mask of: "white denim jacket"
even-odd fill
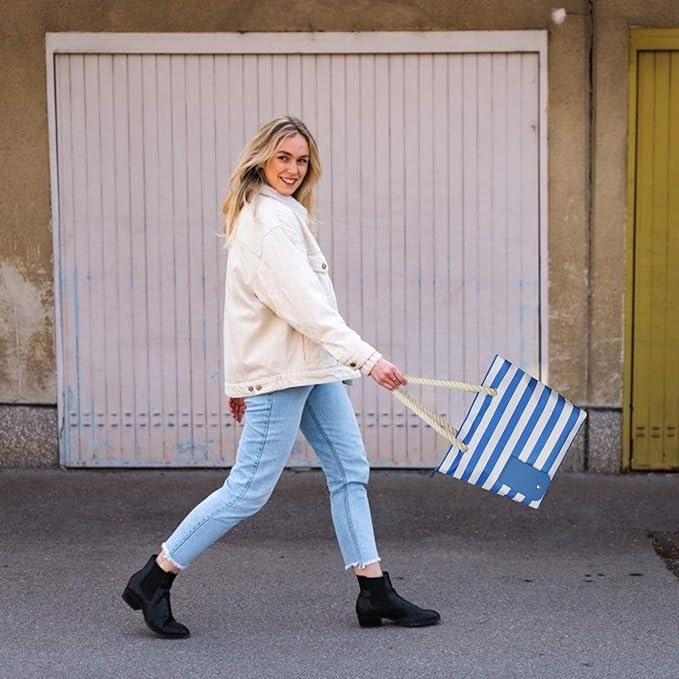
[[[244,206],[238,217],[236,234],[228,253],[225,291],[224,340],[225,392],[228,397],[250,396],[291,387],[350,379],[370,372],[381,355],[346,324],[339,312],[326,260],[309,228],[307,210],[294,198],[282,195],[267,185],[263,187],[255,198]]]

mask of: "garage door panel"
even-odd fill
[[[450,312],[451,305],[449,276],[450,268],[450,243],[451,191],[453,180],[451,175],[449,154],[451,118],[448,85],[450,62],[448,55],[433,55],[432,82],[432,123],[431,127],[432,163],[431,197],[432,213],[432,235],[433,243],[431,303],[435,321],[432,325],[432,362],[430,375],[450,374],[450,337],[452,332]],[[450,416],[451,409],[450,394],[443,390],[435,390],[427,395],[427,402],[435,407],[437,412]]]
[[[148,377],[147,403],[141,412],[146,412],[145,421],[139,421],[139,428],[148,430],[148,443],[139,454],[148,456],[155,463],[161,462],[165,441],[161,419],[165,394],[162,383],[168,373],[162,359],[166,355],[163,344],[162,323],[163,282],[162,277],[161,243],[164,237],[163,229],[159,179],[160,159],[159,152],[161,141],[159,135],[157,80],[158,58],[141,59],[141,78],[135,84],[136,93],[140,94],[141,114],[141,146],[142,176],[141,180],[143,207],[137,237],[141,236],[141,246],[145,257],[139,271],[155,271],[155,275],[144,275],[145,292],[143,309],[147,328],[146,347],[146,370]]]
[[[108,443],[106,437],[107,396],[105,387],[106,365],[105,361],[110,344],[105,332],[103,338],[98,329],[107,328],[107,321],[112,322],[113,318],[106,314],[106,304],[99,303],[110,295],[110,277],[99,273],[106,271],[104,244],[104,234],[107,227],[102,198],[105,190],[102,173],[102,136],[100,100],[98,96],[86,99],[82,115],[85,132],[84,149],[76,160],[84,173],[84,187],[83,226],[89,225],[80,231],[80,246],[76,254],[81,276],[79,287],[81,315],[80,333],[81,345],[84,352],[81,364],[81,377],[88,388],[85,392],[90,397],[80,406],[90,430],[87,454],[96,462],[106,461]],[[83,87],[85,92],[97,92],[100,76],[98,55],[84,55],[82,66]]]
[[[94,326],[106,329],[99,347],[99,361],[107,375],[101,392],[103,418],[98,418],[97,427],[105,429],[107,442],[103,454],[107,460],[113,451],[123,449],[123,432],[118,404],[119,388],[115,380],[108,379],[109,365],[115,366],[116,373],[120,368],[120,358],[117,344],[107,330],[117,323],[117,299],[118,251],[116,222],[117,208],[115,190],[115,141],[113,133],[115,123],[114,112],[114,93],[113,66],[111,58],[98,57],[98,116],[100,156],[97,163],[101,179],[100,199],[101,203],[101,245],[99,255],[98,269],[101,273],[103,320]]]
[[[71,187],[70,180],[73,172],[71,146],[70,93],[70,70],[68,62],[60,62],[55,69],[55,89],[57,128],[57,147],[59,154],[59,159],[57,179],[60,187]],[[73,287],[75,260],[74,234],[72,230],[62,229],[59,253],[55,253],[55,259],[59,259],[59,267],[55,274],[58,278],[61,295],[55,300],[59,307],[59,316],[61,323],[61,333],[68,338],[74,338],[73,323],[75,315]],[[74,402],[73,380],[75,352],[72,346],[70,351],[65,351],[61,362],[62,380],[65,385],[60,396],[62,407],[62,420],[60,424],[60,452],[62,461],[67,464],[74,455],[71,421],[73,411],[77,414],[77,406]],[[60,194],[58,221],[60,225],[73,224],[73,200],[64,189]]]

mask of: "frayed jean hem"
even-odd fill
[[[345,572],[355,567],[361,568],[361,569],[365,568],[370,565],[381,562],[381,558],[377,557],[376,559],[369,561],[361,563],[362,562],[356,562],[345,565]]]
[[[171,557],[168,550],[165,542],[163,542],[161,546],[162,549],[160,554],[176,568],[180,571],[185,570],[187,566],[179,564],[178,562]]]

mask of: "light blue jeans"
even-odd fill
[[[293,447],[297,433],[300,429],[320,459],[330,494],[331,513],[336,535],[346,568],[379,562],[366,488],[369,477],[369,464],[352,405],[343,382],[333,382],[325,384],[296,387],[246,398],[245,422],[235,462],[223,486],[207,497],[190,512],[162,546],[164,555],[178,568],[183,569],[205,549],[242,520],[256,513],[269,499]]]

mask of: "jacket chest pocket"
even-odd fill
[[[334,293],[330,279],[329,274],[327,261],[321,253],[316,255],[309,255],[309,261],[312,269],[322,285],[323,289],[330,299],[334,301]]]
[[[311,267],[317,274],[328,274],[328,267],[325,258],[322,254],[315,254],[309,255],[309,259]]]

